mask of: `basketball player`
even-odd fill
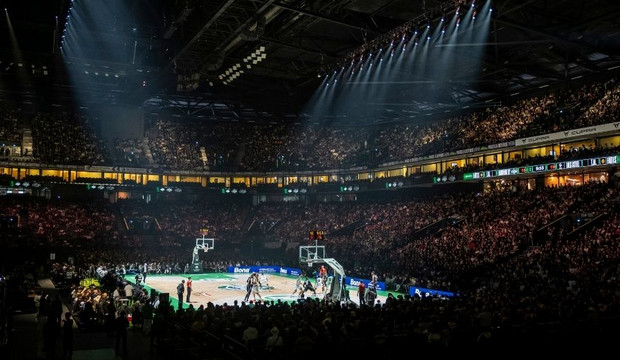
[[[293,295],[295,295],[299,290],[299,294],[301,297],[303,290],[303,285],[302,274],[300,273],[296,279],[295,288],[292,294]]]
[[[323,277],[320,276],[316,278],[316,284],[315,288],[316,290],[321,289],[321,290],[324,295],[325,291],[325,282]]]
[[[246,283],[246,294],[243,301],[245,302],[249,301],[249,298],[252,292],[252,287],[253,283],[254,273],[253,273],[247,278]]]
[[[190,299],[192,291],[192,278],[190,277],[188,277],[186,283],[186,302],[189,303],[191,302]]]
[[[323,283],[326,283],[327,277],[327,270],[324,265],[321,265],[320,269],[319,270],[319,277],[323,279]]]
[[[255,302],[256,300],[256,296],[258,296],[261,301],[263,300],[261,295],[260,294],[260,289],[261,283],[260,281],[257,273],[252,274],[254,275],[252,279],[252,295]]]
[[[375,289],[378,283],[378,277],[375,271],[371,271],[371,281],[375,287]]]
[[[311,280],[308,278],[306,278],[303,291],[302,290],[302,295],[305,295],[305,292],[308,291],[312,291],[315,297],[316,295],[316,291],[312,284]]]
[[[261,273],[260,279],[260,283],[264,286],[271,292],[273,290],[269,287],[268,280],[268,279],[265,273]]]

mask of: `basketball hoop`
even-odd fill
[[[209,248],[210,247],[207,246],[203,247],[204,254],[205,253],[207,253],[209,249]]]

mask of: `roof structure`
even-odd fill
[[[113,0],[101,2],[87,13],[82,8],[98,2],[79,0],[32,1],[4,0],[5,16],[0,23],[3,35],[0,47],[0,100],[27,104],[62,104],[79,99],[82,106],[123,104],[193,116],[243,120],[286,121],[303,119],[303,106],[321,83],[319,76],[360,54],[368,53],[401,33],[440,21],[471,5],[471,1],[397,0],[174,0]],[[484,48],[476,65],[440,80],[426,79],[424,85],[436,88],[433,99],[419,97],[419,91],[404,91],[392,101],[379,104],[387,110],[373,118],[355,117],[343,122],[373,124],[420,118],[424,116],[501,103],[551,87],[563,87],[578,82],[618,75],[620,66],[620,2],[613,0],[496,0],[491,3],[493,11],[487,39],[467,46]],[[70,41],[79,42],[79,51],[69,51]]]

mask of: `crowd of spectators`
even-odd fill
[[[21,156],[21,151],[14,153],[17,149],[19,149],[22,142],[22,133],[21,128],[22,120],[21,115],[18,111],[4,107],[4,106],[0,108],[0,158],[8,158],[12,156]]]
[[[522,342],[564,344],[583,337],[603,347],[617,328],[620,296],[618,277],[620,254],[615,245],[620,235],[620,219],[617,213],[618,190],[610,184],[593,182],[579,186],[547,187],[530,190],[509,186],[482,193],[460,193],[385,201],[300,204],[296,203],[264,204],[242,212],[236,204],[175,203],[171,200],[164,204],[130,202],[122,204],[70,201],[28,200],[3,197],[4,208],[27,218],[20,231],[30,231],[41,222],[61,224],[67,230],[59,233],[51,228],[57,247],[68,247],[74,265],[62,264],[49,269],[52,278],[101,278],[101,287],[73,285],[71,304],[78,324],[88,329],[112,329],[125,304],[127,313],[139,314],[134,326],[144,319],[144,313],[154,312],[148,333],[156,344],[179,346],[202,344],[216,338],[229,343],[237,351],[268,351],[267,339],[275,333],[282,337],[282,354],[305,354],[304,342],[336,352],[340,347],[355,348],[372,342],[376,350],[388,354],[398,347],[413,344],[422,351],[472,351],[507,346],[515,347]],[[297,303],[267,302],[214,305],[175,311],[165,304],[154,305],[155,298],[138,286],[132,288],[130,301],[115,304],[115,298],[128,297],[123,275],[185,272],[192,256],[187,246],[150,246],[124,241],[121,228],[117,228],[118,240],[108,241],[117,216],[146,214],[164,218],[165,213],[184,214],[196,222],[177,227],[177,220],[161,220],[162,231],[190,239],[177,241],[192,246],[196,234],[187,229],[203,226],[213,228],[219,244],[229,241],[229,233],[243,239],[245,224],[268,219],[273,226],[263,235],[283,241],[305,242],[308,228],[325,229],[324,245],[346,270],[348,276],[366,277],[374,269],[391,289],[404,291],[373,307],[350,303],[336,304],[310,299]],[[601,221],[592,225],[589,231],[562,233],[553,240],[533,243],[534,231],[564,216],[583,213],[595,214]],[[219,250],[209,254],[205,267],[213,271],[221,271],[231,265],[267,264],[297,267],[298,263],[289,258],[255,259],[248,254],[228,252],[218,255]],[[432,296],[408,296],[408,285],[457,291],[459,296],[448,299]],[[416,231],[447,217],[460,219],[439,231],[415,237]],[[84,236],[83,229],[72,225],[83,221],[93,231],[101,231],[101,236]],[[244,330],[254,326],[254,342],[243,337]],[[165,342],[171,337],[185,341]],[[81,241],[91,245],[76,246]]]
[[[57,202],[38,197],[19,196],[15,197],[9,196],[0,196],[4,216],[12,216],[19,219],[19,228],[11,230],[15,233],[11,235],[20,239],[7,245],[12,246],[37,246],[52,247],[56,246],[69,247],[92,247],[100,243],[118,243],[120,236],[116,221],[117,217],[104,201],[79,200],[67,202],[61,200]]]
[[[109,158],[106,144],[89,123],[88,119],[76,112],[39,112],[34,115],[31,120],[33,147],[33,157],[42,162],[52,164],[97,165],[104,165]]]
[[[145,127],[145,138],[118,138],[105,140],[98,135],[87,116],[74,112],[41,112],[34,115],[30,121],[17,121],[26,115],[4,110],[0,135],[6,135],[7,140],[21,136],[20,124],[29,123],[32,128],[34,152],[34,158],[47,163],[86,165],[111,165],[199,171],[207,170],[230,171],[294,171],[376,166],[382,163],[512,141],[518,138],[612,122],[617,119],[620,88],[615,78],[607,81],[558,91],[518,101],[513,104],[494,107],[428,123],[418,121],[379,126],[351,127],[292,123],[272,124],[207,121],[187,121],[181,118],[161,116]]]
[[[117,166],[132,167],[140,167],[145,168],[151,166],[151,162],[148,157],[143,142],[135,138],[114,138],[112,141],[112,145],[114,150],[111,156],[111,163]]]
[[[395,359],[404,348],[413,349],[419,354],[471,354],[483,351],[499,350],[522,354],[531,351],[522,347],[524,343],[534,346],[550,346],[559,352],[577,340],[600,348],[613,348],[620,314],[620,286],[617,280],[620,253],[615,245],[620,236],[620,216],[612,210],[611,202],[618,196],[616,190],[596,183],[583,187],[548,189],[536,193],[494,194],[487,200],[466,199],[463,204],[454,203],[455,209],[463,209],[481,202],[473,213],[486,206],[488,212],[477,215],[480,220],[499,210],[494,202],[503,199],[534,210],[529,218],[523,220],[510,218],[503,211],[490,217],[485,231],[492,235],[479,241],[497,244],[500,249],[495,251],[480,245],[493,262],[472,278],[472,286],[460,288],[459,296],[450,299],[424,295],[390,295],[385,302],[372,306],[314,300],[310,298],[302,302],[288,303],[278,301],[252,302],[237,302],[221,305],[210,303],[204,306],[176,310],[147,293],[138,292],[138,299],[133,298],[130,312],[139,314],[132,326],[144,330],[144,319],[152,318],[145,335],[151,338],[153,346],[163,351],[165,347],[191,349],[197,354],[208,349],[217,352],[224,349],[240,357],[281,358],[314,354],[318,348],[333,354],[346,350],[347,355],[373,354]],[[489,224],[496,224],[500,230],[518,228],[524,223],[544,223],[572,204],[591,204],[593,198],[602,200],[597,209],[609,213],[602,222],[575,237],[562,236],[558,241],[526,247],[520,254],[500,261],[490,254],[514,251],[502,249],[502,243],[512,248],[514,234],[495,235]],[[428,261],[427,266],[449,267],[464,260],[457,251],[470,248],[465,243],[451,245],[457,252]],[[109,297],[94,289],[75,287],[76,308],[86,303]],[[425,242],[422,256],[446,251],[442,235]],[[104,327],[106,310],[100,313],[96,309],[93,314]],[[273,348],[274,336],[282,338],[277,348]],[[448,235],[453,242],[467,236]],[[481,264],[475,254],[471,265]],[[392,267],[399,268],[401,264],[397,260]],[[117,286],[123,279],[116,279],[113,286]],[[497,218],[506,219],[503,224]]]
[[[620,220],[617,211],[618,189],[611,184],[594,182],[578,186],[519,188],[517,183],[483,193],[474,192],[349,202],[267,203],[252,206],[235,202],[176,201],[162,198],[151,201],[120,200],[115,203],[102,201],[5,196],[0,197],[3,215],[19,218],[19,226],[1,234],[2,249],[64,249],[76,265],[53,266],[51,277],[101,277],[103,287],[73,286],[72,304],[81,325],[109,327],[120,316],[113,293],[125,280],[113,274],[186,273],[195,239],[205,227],[218,242],[218,249],[205,260],[205,269],[221,271],[231,264],[278,264],[297,268],[297,247],[305,241],[309,229],[321,229],[328,234],[323,243],[346,270],[348,276],[364,277],[375,269],[391,290],[407,292],[409,285],[455,291],[460,295],[449,300],[433,296],[390,296],[386,302],[373,307],[315,301],[213,305],[176,311],[159,303],[149,335],[156,341],[172,335],[198,345],[205,335],[265,351],[281,337],[280,352],[302,356],[345,348],[359,351],[369,344],[387,354],[405,345],[428,350],[485,349],[510,345],[516,351],[522,342],[565,344],[584,338],[603,346],[616,334],[620,313],[619,254]],[[361,165],[510,140],[520,136],[613,121],[617,113],[620,88],[614,79],[600,84],[525,100],[513,105],[476,113],[425,126],[398,125],[375,133],[368,129],[211,124],[158,120],[148,134],[154,163],[169,169],[206,169],[325,168]],[[77,115],[37,114],[33,119],[34,155],[43,161],[58,164],[105,164],[105,146]],[[247,238],[250,227],[257,223],[267,223],[258,238],[283,244],[281,256],[267,259],[235,251]],[[598,220],[589,231],[575,232],[576,227],[535,243],[533,234],[556,220],[583,212]],[[122,220],[132,216],[156,219],[161,232],[146,238],[127,234]],[[127,163],[142,163],[146,159],[140,142],[118,141],[116,151]],[[156,300],[139,287],[130,295],[134,313]],[[618,150],[581,148],[559,154],[560,158]],[[436,231],[418,236],[421,230],[449,217],[456,220]],[[250,327],[259,341],[250,342],[244,334]],[[135,149],[136,157],[127,157]]]
[[[296,267],[298,247],[306,243],[308,229],[323,229],[328,235],[324,242],[332,256],[341,260],[342,264],[352,276],[364,276],[374,269],[380,271],[391,287],[404,290],[411,285],[450,290],[454,290],[462,284],[453,283],[477,268],[501,261],[533,244],[535,231],[562,216],[581,213],[598,214],[605,211],[618,192],[612,187],[606,192],[607,185],[593,182],[580,186],[551,187],[532,190],[520,189],[517,184],[482,193],[462,193],[394,199],[387,201],[362,200],[354,202],[321,203],[264,203],[254,206],[244,206],[236,202],[208,203],[197,201],[156,200],[146,203],[140,200],[120,200],[115,204],[102,201],[52,200],[30,197],[0,197],[6,215],[19,217],[20,228],[7,235],[16,239],[7,246],[22,247],[26,245],[48,248],[84,249],[79,258],[82,262],[94,263],[116,248],[123,248],[123,260],[126,266],[141,272],[144,264],[149,263],[147,271],[160,273],[185,271],[188,267],[195,240],[204,229],[208,229],[208,236],[217,239],[220,255],[212,255],[221,261],[250,242],[257,244],[258,251],[239,261],[253,261],[262,256],[261,243],[277,243],[280,250],[271,261],[283,261]],[[144,237],[128,232],[121,218],[146,216],[158,223],[159,230]],[[440,233],[417,237],[418,231],[448,217],[459,220],[445,229]],[[249,230],[261,223],[271,224],[256,233]],[[112,254],[109,261],[120,263]]]

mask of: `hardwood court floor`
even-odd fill
[[[209,273],[207,274],[191,274],[193,285],[193,290],[190,300],[192,305],[196,308],[209,302],[220,305],[227,304],[232,304],[236,301],[241,304],[246,294],[246,280],[249,275],[245,273],[240,274],[234,273]],[[295,288],[296,276],[277,274],[267,274],[268,283],[262,283],[261,294],[263,300],[276,301],[297,301],[298,296],[292,294]],[[169,293],[171,302],[174,307],[178,307],[176,288],[182,279],[187,279],[188,274],[180,275],[148,275],[145,287],[149,289],[154,289],[161,293]],[[348,286],[351,300],[357,303],[356,288]],[[381,293],[377,298],[383,303],[386,299]],[[318,290],[316,297],[322,298],[323,294]],[[306,296],[314,296],[311,292],[306,292]],[[185,301],[184,307],[190,306]],[[132,281],[128,276],[127,280]],[[253,300],[252,295],[249,300]]]

